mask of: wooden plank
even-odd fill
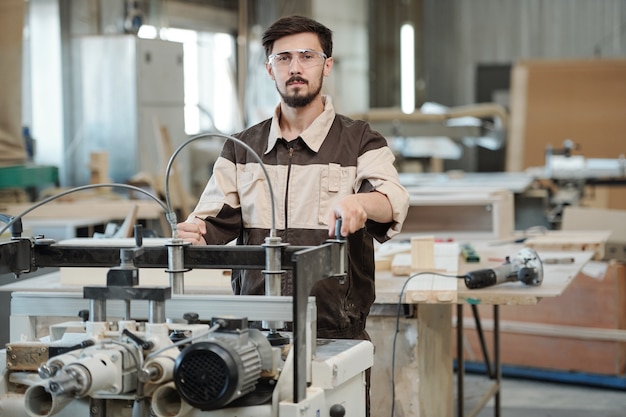
[[[569,326],[528,322],[510,321],[501,321],[499,322],[500,331],[504,332],[540,336],[546,336],[560,338],[567,338],[585,340],[596,340],[605,341],[626,342],[626,330],[616,329],[610,329],[576,326]],[[493,319],[481,319],[481,325],[484,330],[493,331]],[[471,329],[476,329],[476,324],[470,321],[467,324],[464,320],[464,328]]]
[[[90,168],[90,184],[98,184],[111,183],[112,181],[108,173],[109,168],[108,157],[108,152],[104,151],[97,152],[91,152],[90,155],[89,170]],[[94,191],[106,190],[103,188],[99,188]]]
[[[74,201],[53,201],[48,203],[29,212],[25,217],[36,219],[90,218],[94,217],[114,219],[122,220],[128,215],[129,211],[133,206],[137,205],[137,218],[142,219],[158,219],[165,214],[163,208],[155,202],[150,200],[130,200],[106,198],[91,198],[86,200],[82,199]],[[13,216],[21,214],[30,209],[35,205],[30,203],[8,204],[0,203],[0,212],[6,213]]]
[[[435,268],[435,263],[434,236],[413,236],[410,241],[411,243],[411,251],[410,258],[412,270],[431,270]]]
[[[548,232],[542,235],[531,237],[524,242],[524,245],[537,251],[541,250],[548,251],[589,251],[593,252],[593,259],[600,260],[604,259],[605,251],[605,246],[611,234],[611,230],[603,231],[593,230],[595,231],[568,231]]]
[[[452,416],[454,408],[454,382],[452,364],[452,305],[438,304],[419,304],[417,308],[417,331],[418,391],[420,417],[433,417]]]

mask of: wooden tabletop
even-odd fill
[[[485,288],[471,290],[466,287],[463,279],[444,277],[427,273],[414,276],[395,276],[389,271],[376,272],[377,304],[397,304],[401,293],[406,304],[430,303],[513,304],[536,304],[544,297],[556,297],[562,294],[582,268],[593,256],[594,252],[554,251],[536,251],[543,262],[543,283],[538,286],[529,286],[519,282],[509,282]],[[507,256],[513,257],[524,247],[520,244],[506,244],[495,246],[486,245],[475,245],[481,261],[477,263],[469,263],[459,260],[457,276],[476,270],[496,267],[503,264]],[[569,259],[574,260],[570,263],[545,264],[546,259]]]

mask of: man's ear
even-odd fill
[[[325,77],[329,76],[334,64],[334,60],[333,57],[330,57],[326,59],[324,63],[324,69],[323,73],[324,77]]]
[[[271,79],[274,80],[275,78],[271,64],[267,63],[265,63],[266,69]]]

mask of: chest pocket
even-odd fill
[[[243,169],[237,169],[237,190],[239,195],[243,219],[246,227],[255,227],[266,228],[270,226],[271,222],[271,212],[270,208],[271,200],[269,194],[266,178],[261,168],[258,164],[246,164]]]
[[[353,178],[350,177],[349,171],[343,168],[338,164],[330,163],[326,168],[322,170],[320,180],[320,195],[318,217],[319,224],[327,225],[328,221],[328,215],[330,208],[336,204],[342,197],[353,193],[352,186]]]

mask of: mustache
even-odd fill
[[[294,82],[299,82],[303,83],[308,84],[308,81],[299,76],[294,76],[290,78],[289,78],[286,83],[287,85]]]

